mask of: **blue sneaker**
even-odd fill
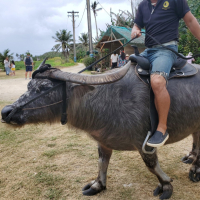
[[[156,131],[150,139],[148,140],[147,145],[151,147],[158,147],[163,146],[165,142],[166,142],[169,137],[169,135],[167,131],[166,132],[163,136],[163,133],[159,131]]]

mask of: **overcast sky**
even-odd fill
[[[76,20],[76,42],[78,42],[78,36],[84,32],[88,32],[87,17],[87,9],[83,16],[83,12],[86,7],[86,0],[15,0],[0,0],[0,50],[1,54],[6,48],[10,49],[12,53],[24,54],[28,49],[32,55],[40,55],[46,52],[51,51],[51,48],[56,44],[52,36],[54,36],[56,32],[62,29],[66,29],[72,33],[73,33],[72,22],[72,18],[68,18],[68,12],[73,10],[79,12],[79,16]],[[118,13],[119,9],[124,10],[129,10],[131,13],[131,0],[99,0],[101,5],[98,5],[98,8],[104,7],[101,11],[98,11],[97,21],[98,27],[102,30],[106,30],[106,23],[111,24],[109,13],[111,7],[113,12]],[[91,11],[92,19],[91,24],[92,22],[93,37],[97,36],[96,35],[95,22],[93,13]],[[93,0],[90,0],[90,3],[93,3]]]

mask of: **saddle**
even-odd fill
[[[172,67],[168,79],[169,80],[173,78],[179,78],[192,76],[196,74],[197,74],[198,70],[197,68],[190,64],[185,60],[179,57],[178,57],[176,61]],[[149,85],[150,83],[150,72],[151,66],[147,58],[143,57],[139,55],[132,54],[131,56],[130,54],[129,61],[130,59],[132,63],[133,62],[137,63],[135,70],[136,70],[136,73],[138,76],[144,83]]]

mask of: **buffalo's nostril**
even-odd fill
[[[13,109],[14,108],[10,105],[8,105],[4,107],[1,112],[2,119],[5,120],[6,118],[10,113]]]

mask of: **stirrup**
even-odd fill
[[[143,153],[148,154],[154,154],[157,148],[153,148],[152,151],[146,151],[146,149],[145,148],[148,140],[152,134],[151,131],[148,131],[148,133],[143,144],[142,149]]]

